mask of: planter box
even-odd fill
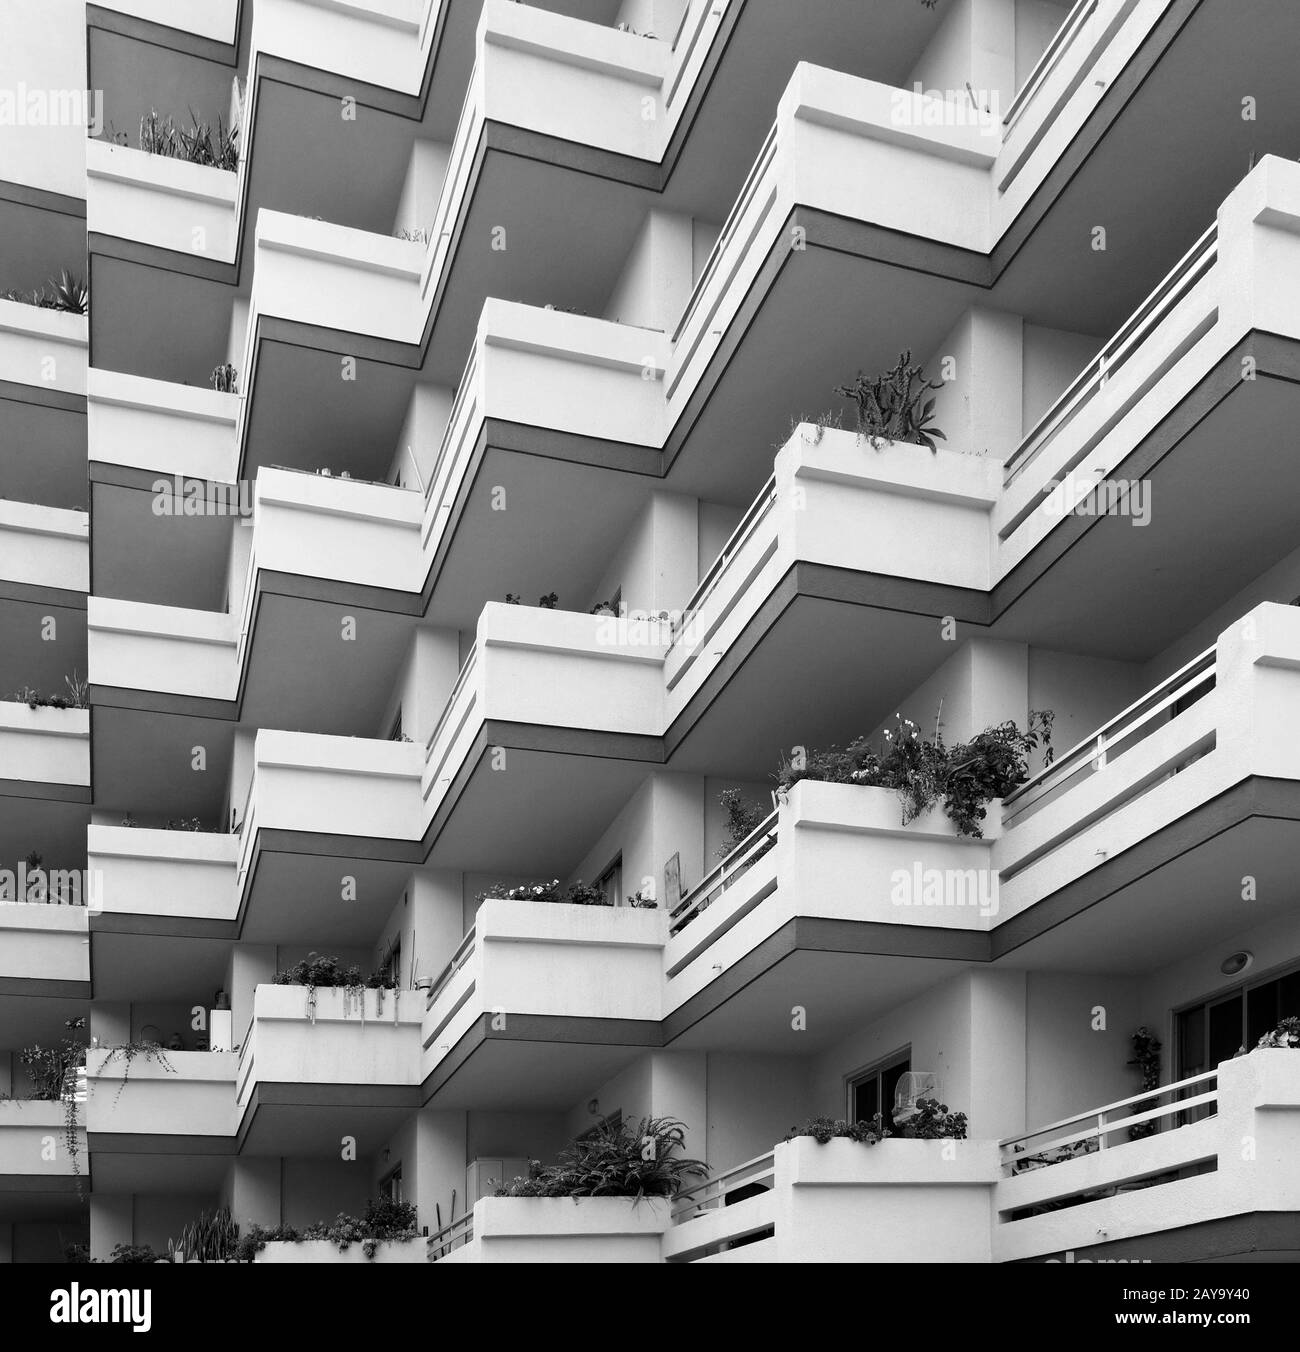
[[[473,1240],[443,1261],[533,1263],[662,1263],[662,1236],[669,1223],[669,1204],[665,1199],[587,1198],[485,1198],[475,1204]]]
[[[426,1263],[426,1239],[420,1237],[412,1240],[380,1242],[373,1259],[367,1259],[361,1242],[351,1244],[343,1252],[334,1241],[318,1240],[294,1242],[286,1241],[269,1242],[255,1257],[254,1262],[265,1264],[318,1263],[368,1264]]]

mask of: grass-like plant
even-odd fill
[[[703,1162],[680,1155],[685,1143],[685,1124],[668,1117],[646,1117],[633,1124],[606,1122],[565,1148],[556,1164],[544,1165],[532,1160],[528,1178],[516,1178],[496,1192],[497,1197],[621,1197],[639,1200],[648,1197],[672,1198],[691,1180],[703,1180],[709,1171]]]
[[[172,115],[162,118],[154,108],[140,120],[139,148],[146,153],[181,159],[187,162],[234,172],[238,166],[238,127],[227,127],[219,115],[215,124],[202,121],[191,107],[189,127],[179,124]]]

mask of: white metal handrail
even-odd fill
[[[1097,8],[1099,0],[1078,0],[1039,59],[1026,81],[1014,98],[1003,121],[1003,126],[1009,130],[1061,59]]]
[[[431,1008],[443,991],[459,971],[463,968],[473,955],[476,945],[476,927],[472,925],[461,942],[452,958],[431,987],[426,1004],[426,1009]]]
[[[1029,794],[1055,787],[1071,777],[1087,764],[1103,770],[1112,758],[1118,744],[1202,686],[1207,686],[1215,679],[1217,647],[1211,647],[1197,656],[1064,754],[1025,781],[1004,798],[1004,809],[1009,809],[1024,801]]]
[[[693,289],[685,309],[672,335],[673,344],[677,342],[688,325],[699,305],[704,293],[719,265],[721,257],[737,231],[741,217],[757,193],[758,185],[775,155],[777,139],[777,124],[773,124],[712,249],[700,276]]]
[[[714,592],[735,558],[757,531],[759,526],[775,505],[777,496],[775,474],[766,483],[702,578],[673,626],[669,647],[670,652],[685,631],[689,620],[702,609]]]
[[[473,162],[471,130],[474,122],[476,88],[479,66],[477,56],[469,79],[452,140],[452,151],[430,229],[427,260],[421,284],[421,300],[427,295],[430,284],[438,269],[439,261],[447,253],[443,247],[449,238],[453,204],[459,200],[464,187],[461,181],[462,170]]]
[[[464,1246],[472,1241],[474,1229],[472,1210],[459,1220],[451,1223],[427,1239],[427,1259],[433,1263],[459,1246]]]
[[[689,893],[670,914],[670,935],[675,935],[743,875],[762,853],[766,853],[776,841],[779,809],[764,819],[751,833],[742,840],[706,878]]]
[[[673,1201],[672,1222],[678,1224],[725,1204],[725,1193],[744,1183],[761,1182],[774,1177],[774,1154],[770,1151],[765,1154],[680,1192]]]
[[[1008,459],[1004,467],[1004,484],[1009,485],[1034,461],[1064,424],[1072,419],[1143,344],[1151,332],[1192,289],[1218,260],[1218,233],[1217,222],[1206,231],[1052,405]]]
[[[449,448],[472,387],[477,365],[478,347],[477,340],[471,348],[452,406],[445,431],[429,479],[425,492],[426,499],[431,498],[449,452]]]
[[[430,758],[437,740],[450,718],[460,696],[471,677],[476,666],[478,650],[476,645],[470,652],[459,674],[437,723],[426,743],[426,763]]]
[[[1060,1147],[1096,1139],[1098,1150],[1106,1148],[1105,1137],[1112,1132],[1186,1111],[1191,1108],[1218,1102],[1217,1068],[1179,1081],[1140,1092],[1127,1098],[1079,1113],[1024,1134],[1002,1140],[999,1144],[1003,1168],[1034,1161],[1038,1157]],[[1213,1091],[1207,1088],[1188,1097],[1173,1098],[1168,1104],[1149,1110],[1146,1105],[1198,1086],[1208,1086],[1210,1081],[1216,1081]],[[1084,1122],[1089,1125],[1042,1142],[1037,1139]],[[1107,1120],[1122,1109],[1139,1109],[1115,1121]]]

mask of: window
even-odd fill
[[[619,907],[625,903],[622,893],[622,860],[620,854],[613,862],[595,881],[595,887],[604,893],[608,904]]]
[[[402,1177],[402,1168],[400,1162],[392,1171],[381,1180],[379,1187],[380,1198],[395,1203],[403,1202]]]
[[[399,705],[394,723],[390,731],[389,738],[390,741],[402,741],[404,738],[403,727],[402,710]]]
[[[401,955],[401,937],[399,933],[394,939],[391,947],[382,959],[379,965],[379,972],[385,978],[391,981],[394,989],[400,987]]]
[[[910,1070],[910,1048],[849,1077],[847,1082],[848,1114],[850,1121],[870,1121],[880,1112],[886,1127],[892,1127],[895,1096],[900,1077]]]
[[[1181,1080],[1214,1069],[1221,1061],[1233,1058],[1241,1047],[1253,1048],[1263,1034],[1273,1029],[1282,1018],[1300,1014],[1300,967],[1280,975],[1240,985],[1227,994],[1221,994],[1176,1013],[1177,1071],[1175,1078]]]

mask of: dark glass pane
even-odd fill
[[[1244,1036],[1243,1021],[1243,997],[1240,993],[1209,1007],[1209,1069],[1217,1067],[1219,1063],[1235,1056],[1242,1044]]]
[[[898,1083],[903,1074],[910,1070],[910,1061],[904,1061],[886,1070],[882,1076],[883,1083],[882,1092],[883,1111],[887,1125],[892,1124],[892,1115]]]
[[[1178,1015],[1178,1031],[1179,1065],[1177,1079],[1185,1079],[1207,1070],[1205,1038],[1205,1007],[1201,1005]]]
[[[1247,1029],[1245,1046],[1252,1049],[1261,1037],[1275,1027],[1279,1019],[1278,1002],[1280,982],[1274,981],[1247,991]]]
[[[853,1115],[855,1121],[870,1121],[879,1110],[879,1076],[873,1075],[854,1086],[854,1100]]]
[[[1277,983],[1279,990],[1278,1008],[1279,1018],[1300,1017],[1300,971],[1281,977]]]

